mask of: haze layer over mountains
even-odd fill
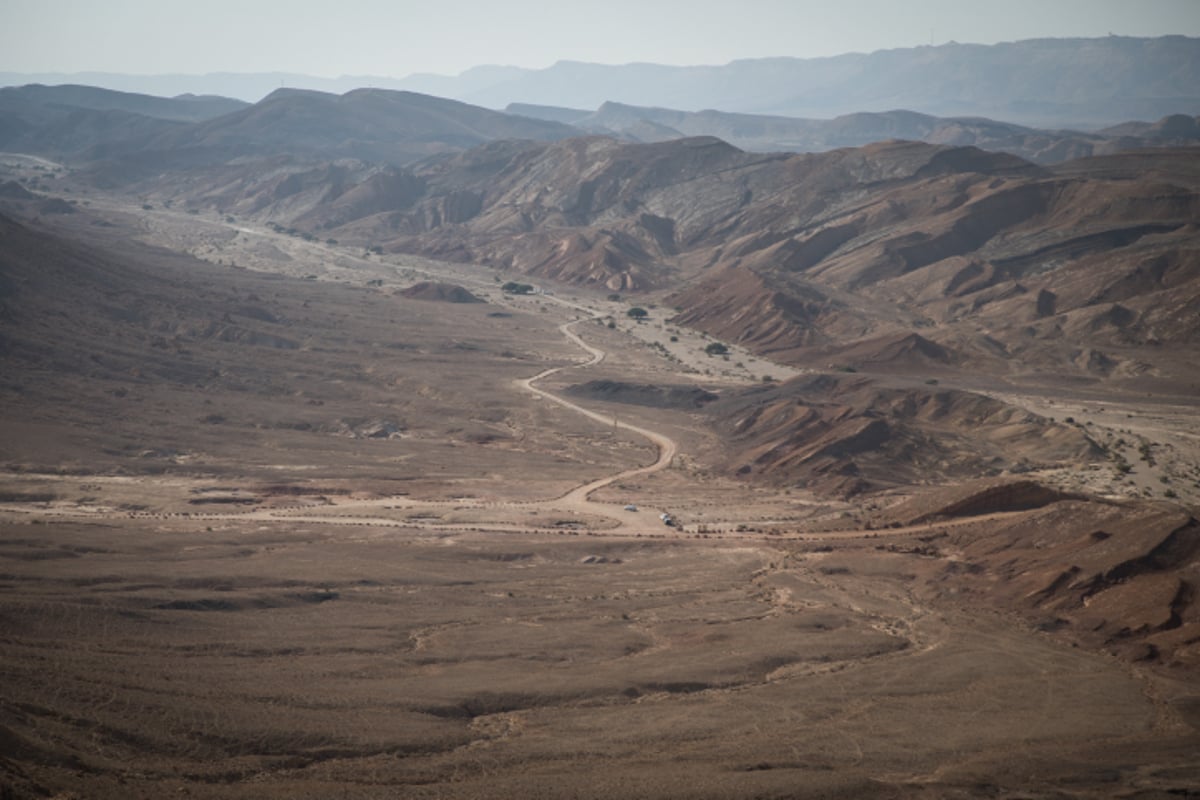
[[[349,76],[333,79],[291,74],[235,74],[136,76],[106,73],[40,74],[0,73],[0,85],[80,83],[152,95],[222,95],[255,102],[279,87],[306,88],[339,94],[366,87],[413,91],[498,109],[514,103],[594,109],[609,101],[641,106],[816,118],[901,109],[937,116],[980,116],[1039,127],[1096,127],[1132,119],[1157,119],[1172,113],[1194,113],[1200,97],[1195,39],[1182,36],[1142,38],[1113,36],[1102,39],[1038,39],[992,45],[950,44],[811,59],[784,57],[743,60],[720,66],[677,67],[651,64],[606,65],[564,61],[543,69],[479,65],[457,76],[415,75],[400,79],[377,76]]]

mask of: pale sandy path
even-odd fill
[[[602,505],[589,500],[590,495],[596,491],[618,481],[663,470],[670,465],[677,451],[677,444],[670,438],[656,431],[620,421],[614,417],[591,410],[537,387],[535,382],[566,369],[586,368],[601,363],[606,355],[605,351],[588,344],[571,329],[587,319],[564,323],[559,329],[567,338],[590,354],[591,358],[585,362],[546,369],[534,376],[518,381],[519,385],[532,393],[605,425],[630,431],[649,439],[658,448],[658,456],[655,462],[647,466],[627,470],[578,486],[553,502],[575,505],[586,504],[587,510],[595,511],[597,505]]]

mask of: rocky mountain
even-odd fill
[[[724,65],[680,67],[646,63],[613,65],[563,61],[541,70],[491,65],[476,66],[456,76],[418,74],[399,79],[382,76],[346,76],[331,78],[279,73],[139,76],[100,73],[32,75],[0,72],[0,85],[39,83],[82,83],[156,95],[217,94],[255,102],[281,86],[340,94],[365,86],[437,95],[497,109],[515,103],[593,109],[608,101],[632,105],[825,119],[860,112],[885,112],[899,107],[942,117],[988,117],[1039,127],[1099,128],[1130,119],[1158,119],[1171,114],[1195,114],[1200,108],[1200,39],[1178,36],[1151,38],[1111,36],[1103,38],[1037,39],[986,45],[954,43],[807,59],[786,57],[738,60]]]
[[[1065,369],[1094,379],[1137,380],[1180,373],[1176,347],[1197,342],[1200,322],[1192,311],[1200,302],[1200,179],[1196,148],[1162,148],[1039,167],[1016,157],[972,148],[893,142],[809,155],[753,154],[708,137],[637,145],[596,137],[548,143],[502,141],[420,162],[410,170],[339,171],[335,168],[295,167],[241,178],[236,191],[214,192],[233,185],[225,173],[182,194],[173,183],[160,196],[189,203],[201,198],[230,213],[257,215],[314,235],[429,256],[479,262],[535,276],[633,291],[671,289],[678,322],[794,363],[892,370],[971,370],[1000,375]]]
[[[1102,458],[1102,453],[1081,431],[975,393],[927,386],[900,388],[858,375],[821,375],[731,394],[708,408],[725,446],[720,458],[725,471],[754,480],[809,487],[825,494],[849,496],[865,491],[919,484],[924,481],[951,482],[1057,464],[1081,465]]]
[[[1131,138],[1142,140],[1177,143],[1200,139],[1200,117],[1193,117],[1182,114],[1173,114],[1152,123],[1142,122],[1128,122],[1101,130],[1098,134],[1107,137],[1121,139]]]
[[[116,144],[123,146],[156,134],[174,129],[183,123],[149,117],[117,109],[98,110],[51,106],[47,107],[12,96],[0,96],[0,149],[7,152],[30,153],[57,159],[97,150]]]
[[[40,109],[47,116],[79,110],[126,112],[152,118],[180,122],[197,122],[215,118],[244,108],[250,105],[242,101],[222,96],[186,94],[170,97],[117,91],[86,85],[53,85],[30,84],[0,89],[0,111]]]
[[[255,103],[280,88],[304,89],[340,95],[363,87],[399,91],[406,91],[460,99],[464,92],[485,89],[504,80],[516,78],[529,71],[518,67],[482,65],[471,68],[456,76],[419,73],[403,78],[374,75],[347,75],[327,77],[285,72],[245,73],[166,74],[150,75],[105,72],[49,73],[0,72],[0,86],[23,86],[31,84],[58,85],[66,84],[104,87],[115,91],[169,97],[193,95],[235,98],[245,103]]]
[[[117,152],[134,152],[155,137],[185,128],[188,124],[210,119],[233,112],[247,104],[222,97],[184,96],[169,98],[113,91],[87,86],[28,86],[0,89],[0,151],[31,153],[58,159],[91,159]]]
[[[939,520],[966,522],[999,513],[1007,517],[992,524],[964,524],[927,539],[922,554],[930,557],[953,552],[955,556],[925,589],[940,597],[957,595],[1020,615],[1043,632],[1065,637],[1075,646],[1095,647],[1132,661],[1183,666],[1197,664],[1197,632],[1200,628],[1193,587],[1200,576],[1200,523],[1187,511],[1171,504],[1148,502],[1113,503],[1055,492],[1034,482],[1009,479],[984,479],[928,491],[878,513],[874,522],[877,527],[893,527]]]
[[[438,153],[459,151],[496,139],[558,140],[579,133],[566,125],[511,115],[440,98],[406,92],[363,89],[340,95],[282,88],[256,104],[191,124],[116,108],[101,110],[74,105],[71,92],[49,92],[61,102],[47,103],[35,99],[45,94],[37,87],[25,87],[0,96],[0,147],[98,166],[108,184],[131,181],[148,173],[225,164],[236,159],[257,159],[289,155],[312,161],[355,159],[373,163],[403,164]],[[169,103],[160,112],[203,101],[192,99],[145,98]],[[98,99],[87,95],[81,101],[97,106],[118,93],[106,93]]]
[[[1007,152],[1043,164],[1143,147],[1178,145],[1200,142],[1200,129],[1193,118],[1177,114],[1154,123],[1130,122],[1095,133],[1038,129],[981,118],[941,118],[909,111],[861,112],[823,120],[712,111],[688,112],[673,109],[638,107],[608,101],[594,112],[518,103],[507,107],[510,113],[571,124],[585,132],[637,142],[655,142],[694,136],[714,136],[745,150],[760,152],[821,152],[842,147],[855,147],[893,138],[956,146],[972,145],[986,150]]]
[[[434,153],[465,149],[495,139],[556,140],[576,134],[574,130],[558,124],[514,116],[440,98],[408,92],[361,89],[338,95],[282,88],[247,109],[157,139],[151,146],[164,150],[211,150],[224,155],[229,153],[260,155],[283,151],[302,154],[317,153],[323,158],[347,157],[401,164]]]
[[[418,75],[409,83],[382,76],[349,75],[331,78],[283,72],[247,73],[220,72],[200,74],[160,74],[152,75],[89,71],[72,73],[53,72],[45,73],[0,72],[0,86],[22,86],[30,84],[59,85],[65,84],[101,87],[121,92],[170,97],[192,95],[234,98],[244,103],[255,103],[279,88],[290,87],[339,94],[365,87],[434,93],[418,87]]]
[[[719,66],[676,67],[652,64],[604,65],[564,61],[547,68],[514,74],[496,73],[494,85],[480,89],[477,75],[456,91],[442,85],[448,95],[494,108],[513,102],[592,109],[607,101],[646,106],[821,118],[901,108],[938,116],[980,116],[1042,127],[1102,127],[1123,119],[1156,119],[1172,113],[1195,113],[1200,104],[1200,39],[1177,36],[1142,38],[1112,36],[1098,39],[1040,39],[984,45],[950,43],[934,47],[907,48],[813,59],[775,58],[742,60]]]
[[[1059,170],[999,179],[982,165],[875,188],[840,208],[832,202],[796,236],[756,232],[721,252],[727,266],[676,296],[682,322],[704,327],[714,334],[811,361],[904,371],[916,359],[933,372],[954,366],[990,372],[1021,372],[1023,364],[1056,363],[1073,372],[1144,381],[1155,371],[1131,352],[1164,345],[1194,346],[1199,332],[1193,309],[1198,297],[1195,149],[1071,161]],[[890,323],[862,306],[864,301],[899,312]],[[722,286],[719,303],[711,300],[716,286]],[[867,152],[902,146],[882,144]]]
[[[908,112],[854,114],[823,123],[711,113],[700,114],[608,104],[575,125],[600,125],[648,143],[578,135],[578,128],[414,93],[364,89],[340,95],[281,89],[254,105],[194,124],[143,115],[130,107],[165,114],[179,103],[62,88],[31,87],[3,94],[21,112],[0,115],[0,133],[50,153],[73,152],[90,166],[78,177],[106,187],[129,186],[147,199],[238,215],[306,236],[488,265],[546,279],[657,293],[678,310],[675,321],[794,364],[931,374],[961,370],[1026,379],[1046,371],[1110,381],[1175,380],[1187,372],[1177,348],[1200,338],[1194,307],[1200,303],[1200,186],[1195,147],[1172,147],[1195,132],[1195,118],[1171,116],[1151,125],[1128,125],[1103,134],[1121,141],[1156,141],[1161,147],[1046,165],[974,147],[891,140],[811,154],[750,153],[712,136],[675,138],[698,125],[750,141],[801,133],[852,141],[894,136],[1029,142],[1042,134],[989,120],[944,120]]]

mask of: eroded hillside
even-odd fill
[[[1003,154],[896,141],[814,155],[753,155],[706,137],[638,146],[595,137],[548,144],[501,142],[424,162],[412,168],[312,167],[282,161],[262,170],[204,172],[185,188],[172,180],[155,184],[154,197],[266,221],[312,237],[481,264],[545,279],[624,291],[669,292],[677,321],[793,364],[905,369],[904,352],[936,366],[1018,378],[1063,372],[1090,379],[1181,381],[1185,370],[1177,348],[1193,346],[1200,331],[1194,309],[1200,300],[1200,183],[1194,149],[1166,149],[1075,161],[1048,170]]]

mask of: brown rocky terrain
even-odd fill
[[[201,189],[162,188],[160,196],[179,202],[212,203],[225,212],[272,220],[319,237],[478,263],[553,280],[643,291],[672,288],[677,321],[790,363],[908,369],[905,359],[999,375],[1031,376],[1065,371],[1090,380],[1181,379],[1177,345],[1187,347],[1198,334],[1192,309],[1200,301],[1195,223],[1200,209],[1194,149],[1166,149],[1074,161],[1048,170],[1003,154],[898,142],[815,155],[755,155],[706,138],[643,145],[586,137],[548,145],[503,142],[434,160],[407,173],[342,170],[337,175],[288,169],[240,177],[236,191],[221,177]]]
[[[75,185],[130,185],[139,198],[268,223],[298,235],[492,266],[554,281],[670,294],[677,322],[793,365],[892,371],[963,372],[1033,382],[1057,374],[1132,387],[1153,380],[1182,391],[1190,387],[1177,345],[1195,340],[1197,182],[1195,149],[1166,146],[1039,167],[1010,155],[964,147],[888,142],[812,155],[752,154],[705,137],[637,145],[592,136],[547,144],[505,137],[553,139],[569,135],[569,128],[410,93],[363,90],[340,96],[283,90],[250,107],[135,144],[137,153],[94,163]],[[845,118],[839,125],[869,138],[894,134],[934,136],[926,118],[900,115]],[[1195,120],[1173,116],[1153,125],[1112,129],[1116,138],[1142,135],[1164,144],[1187,139]],[[441,154],[406,168],[378,163],[407,161],[435,151]],[[640,110],[612,106],[609,113],[629,119]],[[192,168],[181,181],[169,168]],[[70,211],[60,202],[42,212]]]
[[[0,286],[4,416],[0,450],[0,670],[0,786],[9,797],[381,797],[954,797],[987,795],[1182,796],[1196,783],[1195,525],[1185,505],[1109,502],[1010,478],[929,492],[919,483],[1054,466],[1052,458],[1086,470],[1100,434],[953,387],[842,372],[750,387],[716,373],[726,362],[652,306],[644,322],[629,318],[627,301],[562,285],[525,295],[502,292],[494,269],[403,259],[239,219],[89,192],[70,215],[40,215],[40,188],[0,224]],[[936,360],[943,354],[919,340],[893,340],[896,354]],[[427,302],[454,286],[486,303]],[[658,348],[640,343],[659,326],[679,333]]]
[[[945,529],[946,533],[926,538],[926,554],[951,558],[930,588],[939,595],[950,592],[1020,613],[1042,629],[1138,661],[1160,661],[1190,668],[1200,660],[1197,633],[1200,629],[1195,592],[1200,575],[1200,524],[1190,513],[1172,505],[1141,502],[1104,503],[1054,492],[1034,482],[990,481],[931,492],[883,512],[878,522],[900,527],[935,519],[980,521]]]
[[[502,142],[428,161],[410,170],[346,166],[296,169],[284,160],[270,173],[218,171],[182,192],[178,184],[163,185],[154,199],[267,222],[296,236],[357,244],[376,252],[418,252],[551,280],[643,293],[675,308],[671,321],[794,367],[869,375],[873,381],[793,382],[753,414],[762,395],[728,399],[722,423],[729,449],[712,464],[723,472],[781,483],[797,482],[840,497],[927,480],[961,480],[1013,471],[1067,472],[1070,464],[1124,463],[1111,448],[1119,434],[1098,438],[987,396],[1009,385],[1048,388],[1062,383],[1131,395],[1152,390],[1183,399],[1196,394],[1194,359],[1200,292],[1196,220],[1200,207],[1194,150],[1169,148],[1074,161],[1047,170],[1008,155],[900,141],[806,156],[750,154],[711,138],[632,146],[601,137],[552,143]],[[627,403],[635,396],[627,392],[594,399]]]
[[[1002,472],[1027,471],[1053,464],[1081,465],[1102,459],[1101,451],[1083,432],[981,395],[951,389],[886,387],[874,380],[856,376],[818,376],[738,393],[710,407],[725,435],[727,468],[750,481],[766,480],[786,485],[811,487],[825,494],[852,495],[865,491],[916,485],[926,482],[949,483]]]

